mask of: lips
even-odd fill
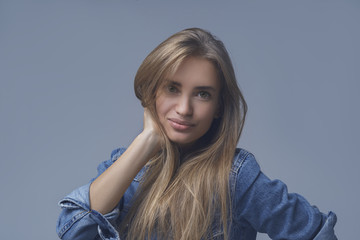
[[[168,118],[168,119],[170,126],[176,130],[181,131],[185,131],[195,126],[196,125],[190,122],[186,121],[184,121],[179,119],[173,118]]]

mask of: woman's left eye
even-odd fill
[[[210,93],[209,93],[205,91],[200,91],[198,94],[199,97],[203,99],[209,99],[211,97]]]

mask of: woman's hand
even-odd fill
[[[161,148],[163,141],[162,135],[158,128],[156,123],[153,119],[149,110],[145,108],[144,111],[144,129],[133,141],[124,153],[104,172],[90,185],[90,197],[91,209],[95,210],[103,214],[110,212],[116,206],[136,175],[143,167]]]
[[[155,154],[158,150],[159,151],[163,142],[163,138],[157,125],[150,113],[149,109],[145,108],[144,109],[144,123],[143,130],[139,137],[143,137],[150,140],[149,143],[154,150],[152,154],[151,155]]]

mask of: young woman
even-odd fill
[[[120,148],[113,151],[110,160],[104,162],[98,166],[99,175],[88,184],[75,190],[59,203],[62,208],[57,227],[58,236],[63,239],[170,239],[178,240],[193,239],[238,239],[249,240],[256,239],[256,232],[265,232],[273,239],[304,239],[331,240],[336,239],[333,229],[336,221],[335,213],[324,214],[310,204],[300,195],[288,193],[285,184],[279,181],[271,181],[261,171],[253,155],[245,150],[236,148],[243,127],[247,106],[237,84],[231,61],[223,44],[208,32],[197,28],[183,30],[175,34],[163,42],[146,57],[136,74],[134,86],[136,95],[144,106],[144,128],[127,149]]]

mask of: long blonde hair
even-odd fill
[[[223,229],[224,239],[228,239],[229,229],[231,222],[231,204],[229,186],[229,176],[236,147],[242,130],[247,109],[246,103],[238,87],[232,63],[223,43],[207,31],[197,28],[191,28],[176,33],[163,42],[148,55],[139,68],[134,81],[135,94],[140,100],[143,106],[148,108],[158,125],[164,137],[164,145],[162,149],[147,165],[147,169],[126,219],[120,226],[120,232],[127,233],[126,239],[149,239],[154,236],[160,239],[184,240],[189,239],[212,239],[211,232],[214,224]],[[200,139],[196,150],[181,159],[178,147],[168,139],[157,117],[155,103],[157,92],[168,74],[174,73],[183,60],[188,57],[199,57],[210,61],[216,69],[221,83],[220,98],[220,109],[219,118],[214,119],[209,131]]]

